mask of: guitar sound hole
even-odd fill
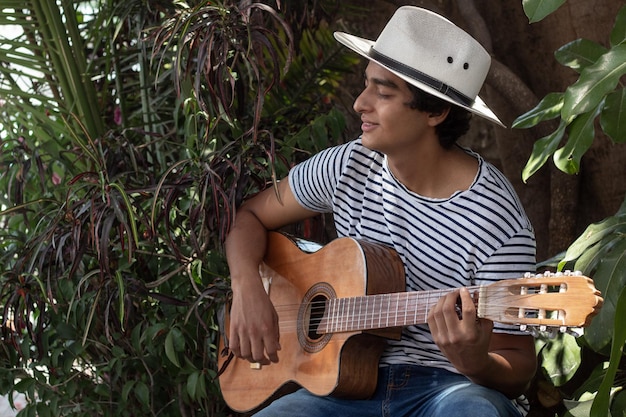
[[[324,336],[318,332],[319,325],[323,318],[326,308],[326,302],[327,298],[322,295],[316,295],[311,301],[310,316],[309,320],[308,333],[308,338],[315,341]]]
[[[324,326],[327,303],[329,299],[336,298],[336,294],[333,288],[327,283],[322,282],[315,285],[309,289],[303,298],[298,316],[298,325],[297,334],[299,343],[306,352],[313,353],[321,351],[331,338],[333,333],[326,333],[320,332]]]

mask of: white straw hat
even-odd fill
[[[375,42],[342,32],[334,32],[336,40],[366,58],[384,67],[411,84],[426,92],[465,109],[500,125],[504,126],[494,113],[490,110],[478,95],[489,70],[491,59],[486,50],[467,33],[442,16],[428,10],[412,6],[403,6],[396,11]]]

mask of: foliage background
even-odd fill
[[[331,106],[331,92],[356,59],[339,53],[327,23],[339,9],[307,2],[277,12],[275,5],[228,1],[223,2],[22,0],[2,2],[0,24],[20,26],[17,37],[4,38],[0,55],[1,119],[2,211],[0,302],[3,326],[0,350],[0,390],[25,392],[33,404],[22,413],[41,416],[146,415],[227,415],[215,379],[217,334],[216,311],[224,302],[228,283],[221,245],[235,206],[244,195],[265,187],[284,174],[292,162],[341,138],[344,116]]]
[[[55,416],[130,415],[229,415],[215,380],[217,313],[227,296],[228,280],[221,244],[237,204],[244,196],[271,185],[294,163],[327,146],[349,138],[349,88],[359,61],[332,40],[332,30],[341,29],[345,21],[370,23],[371,8],[328,0],[292,2],[142,0],[1,0],[0,28],[20,27],[16,35],[0,34],[0,205],[0,313],[3,325],[0,349],[0,392],[23,391],[33,400],[23,415]],[[545,263],[581,269],[594,277],[609,301],[583,339],[562,335],[554,340],[540,340],[543,375],[538,375],[538,383],[547,383],[558,405],[536,402],[535,415],[624,415],[623,327],[624,307],[623,222],[625,209],[588,229],[567,253]],[[615,143],[622,143],[625,96],[621,81],[624,71],[625,9],[621,9],[605,46],[576,40],[557,51],[557,61],[581,74],[567,91],[550,94],[531,111],[517,119],[515,127],[528,128],[545,121],[559,121],[558,130],[537,141],[524,173],[526,179],[552,157],[558,167],[573,173],[589,146],[589,132],[597,121]],[[521,2],[530,22],[541,21],[563,5],[563,0]],[[323,219],[303,224],[300,232],[308,237],[328,235]],[[460,0],[452,8],[470,22],[472,1]],[[498,85],[493,73],[487,83]],[[517,165],[505,163],[508,173]]]

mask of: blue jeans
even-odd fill
[[[464,376],[441,369],[408,365],[395,365],[380,368],[377,389],[371,398],[364,400],[349,400],[330,397],[318,397],[302,389],[278,399],[257,413],[254,417],[330,417],[339,416],[378,417],[518,417],[523,416],[510,399],[500,392],[472,383]]]

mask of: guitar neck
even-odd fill
[[[327,300],[325,312],[320,321],[316,331],[320,334],[369,330],[420,324],[426,323],[429,311],[443,295],[453,291],[453,289],[443,289],[441,290],[393,293],[331,299]],[[468,287],[471,293],[482,287]]]

